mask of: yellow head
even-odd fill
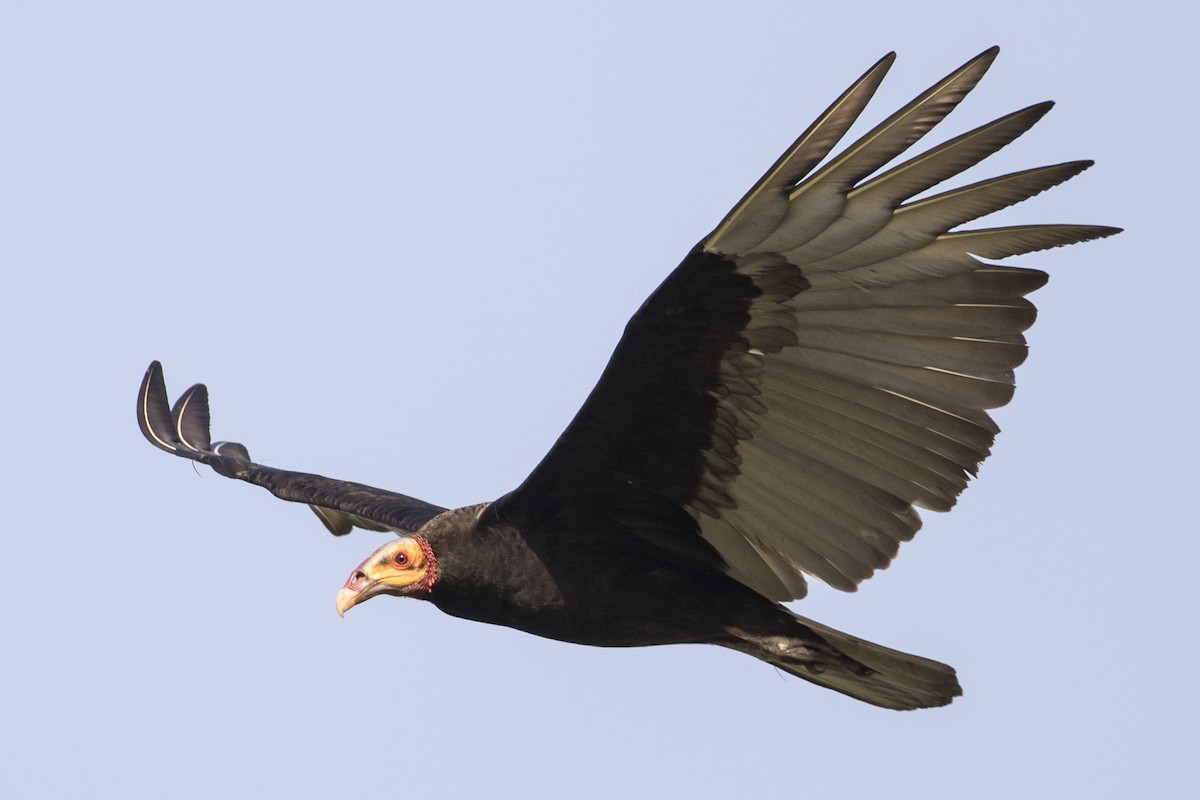
[[[379,594],[423,597],[429,592],[437,578],[436,558],[426,539],[420,536],[402,536],[378,549],[355,569],[336,597],[336,609],[341,616],[350,608]]]

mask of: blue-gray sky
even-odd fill
[[[959,2],[566,4],[562,3],[8,3],[0,14],[2,347],[5,416],[0,794],[17,797],[645,796],[1044,797],[1174,796],[1194,777],[1197,527],[1193,511],[1196,386],[1195,133],[1194,12],[1179,4],[1016,3],[973,5]],[[819,587],[796,608],[837,628],[956,665],[967,694],[946,710],[885,713],[798,681],[742,655],[703,646],[601,651],[451,619],[422,603],[380,598],[338,619],[332,598],[351,569],[382,540],[371,533],[333,540],[309,511],[150,449],[134,426],[134,393],[149,360],[162,359],[172,394],[202,380],[212,392],[214,435],[244,442],[259,461],[397,489],[448,506],[492,499],[516,485],[549,447],[593,384],[630,313],[821,109],[884,52],[901,57],[867,115],[871,124],[991,43],[1004,48],[990,75],[929,141],[1046,98],[1060,103],[1045,121],[970,177],[1084,157],[1099,163],[1079,178],[1014,210],[1004,220],[1124,225],[1123,236],[1019,260],[1051,271],[1015,402],[996,415],[1005,433],[954,513],[933,516],[892,567],[849,596]]]

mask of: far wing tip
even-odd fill
[[[161,363],[156,360],[151,362],[145,374],[139,390],[136,416],[139,427],[145,438],[154,446],[174,454],[178,452],[175,439]]]

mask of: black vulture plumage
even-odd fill
[[[780,603],[805,596],[807,574],[848,592],[891,560],[922,523],[914,507],[948,510],[987,454],[998,429],[986,411],[1008,403],[1036,309],[1024,296],[1045,283],[1045,273],[985,261],[1112,235],[1118,229],[1091,225],[1035,225],[958,230],[965,223],[1038,194],[1091,166],[1084,160],[1023,171],[912,200],[1015,140],[1051,108],[1048,102],[1017,111],[878,173],[947,115],[978,82],[998,52],[994,47],[968,62],[832,158],[827,158],[878,87],[895,56],[886,56],[862,76],[793,144],[716,228],[695,247],[634,315],[596,387],[558,441],[520,487],[495,501],[450,511],[395,492],[256,464],[241,444],[210,441],[207,390],[194,385],[170,408],[160,365],[151,364],[138,397],[138,420],[145,437],[162,449],[209,465],[222,475],[263,486],[282,499],[309,504],[333,534],[357,527],[400,534],[359,565],[337,597],[338,612],[379,593],[423,598],[451,614],[571,642],[608,646],[708,642],[746,652],[800,677],[878,706],[900,709],[945,705],[961,692],[951,667],[865,642],[796,615]]]

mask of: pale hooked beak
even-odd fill
[[[361,569],[356,569],[336,596],[335,606],[339,616],[344,617],[345,612],[354,606],[377,593],[371,590],[378,585],[376,581],[371,581]]]

